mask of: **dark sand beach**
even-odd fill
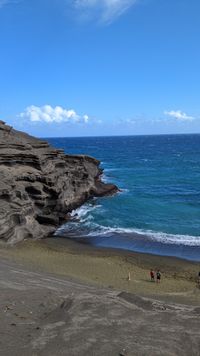
[[[121,250],[113,249],[98,248],[82,243],[75,242],[69,239],[63,238],[46,238],[46,239],[35,241],[25,241],[12,247],[7,247],[1,248],[0,253],[2,256],[35,269],[52,273],[72,278],[102,287],[109,287],[115,289],[124,290],[146,296],[158,296],[167,300],[198,304],[200,301],[200,290],[197,285],[197,277],[200,267],[199,263],[172,257],[160,256],[149,254],[144,254]],[[150,281],[150,269],[161,271],[161,283],[158,285]],[[128,280],[129,272],[131,280]]]
[[[109,356],[120,355],[125,347],[127,355],[165,355],[199,355],[200,345],[200,290],[197,285],[196,278],[200,264],[173,258],[109,249],[99,249],[65,239],[50,238],[39,241],[25,241],[13,247],[1,247],[0,251],[1,259],[1,308],[3,319],[0,348],[2,355],[25,355],[89,355],[93,356],[104,355]],[[150,282],[149,272],[150,268],[162,270],[161,284]],[[131,280],[127,280],[129,272]]]

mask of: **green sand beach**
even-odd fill
[[[200,337],[199,333],[200,319],[200,290],[196,282],[196,278],[199,268],[198,264],[178,259],[144,254],[132,253],[118,250],[98,249],[65,239],[48,238],[43,240],[34,241],[28,240],[11,247],[0,246],[0,286],[2,292],[0,296],[0,306],[2,313],[0,353],[5,356],[44,356],[48,355],[79,356],[114,356],[118,355],[133,356],[139,355],[160,356],[195,356],[199,355]],[[160,269],[162,274],[160,285],[150,281],[149,268]]]
[[[143,254],[120,250],[108,249],[99,249],[83,244],[77,243],[67,239],[57,238],[48,238],[43,240],[33,241],[28,240],[12,247],[1,248],[0,255],[40,271],[44,271],[63,276],[102,287],[109,287],[113,289],[126,291],[144,296],[150,296],[180,303],[197,304],[200,302],[200,290],[197,284],[197,277],[200,267],[199,263],[192,262],[171,257],[165,257],[148,254]],[[155,270],[159,269],[161,272],[161,283],[159,284],[150,281],[150,275],[149,273],[151,268]],[[130,272],[130,282],[128,278]]]

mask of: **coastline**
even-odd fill
[[[189,261],[200,263],[200,245],[192,245],[172,243],[168,243],[151,237],[143,232],[127,232],[126,229],[116,229],[116,232],[110,232],[108,227],[109,237],[103,233],[98,235],[87,235],[87,231],[86,233],[79,228],[73,231],[62,232],[62,226],[60,234],[60,229],[57,230],[55,235],[50,236],[56,236],[60,238],[69,239],[78,243],[89,245],[98,248],[119,250],[136,253],[148,254],[159,256],[172,257]],[[150,235],[154,236],[153,231]]]
[[[179,258],[154,255],[109,248],[98,248],[93,246],[72,241],[69,239],[56,237],[39,240],[27,240],[14,246],[0,247],[0,257],[14,261],[34,270],[42,272],[47,272],[74,280],[101,288],[104,287],[136,294],[145,297],[150,297],[163,300],[167,302],[199,305],[200,301],[200,290],[197,285],[196,278],[200,268],[199,263],[185,260]],[[162,274],[161,284],[150,282],[149,271],[152,267],[155,270],[160,269]],[[127,280],[130,272],[131,281]]]
[[[15,243],[23,240],[29,238],[35,239],[45,237],[54,232],[56,228],[67,220],[67,214],[79,207],[91,198],[105,196],[116,193],[118,190],[117,186],[110,184],[106,184],[101,181],[102,170],[100,167],[100,161],[90,156],[82,155],[73,155],[65,154],[63,149],[57,149],[52,147],[48,142],[40,140],[21,131],[17,131],[0,119],[0,149],[1,153],[0,158],[1,171],[0,188],[0,218],[1,222],[0,237],[3,241],[15,244]]]

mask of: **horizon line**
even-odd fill
[[[47,139],[56,138],[54,139],[66,138],[70,139],[71,138],[101,138],[122,137],[126,137],[151,136],[170,136],[193,135],[200,135],[200,132],[196,133],[169,133],[151,134],[140,134],[122,135],[101,135],[95,136],[97,135],[91,136],[36,136],[37,138],[42,139]]]

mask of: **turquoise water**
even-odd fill
[[[88,154],[99,159],[104,170],[104,180],[118,185],[122,192],[113,197],[96,199],[86,204],[73,214],[78,214],[79,220],[65,225],[59,230],[59,234],[73,238],[81,236],[83,240],[98,246],[122,248],[136,251],[178,256],[190,259],[200,260],[200,135],[165,135],[161,136],[100,137],[82,138],[53,138],[47,140],[56,147],[63,148],[67,153],[76,154]]]

